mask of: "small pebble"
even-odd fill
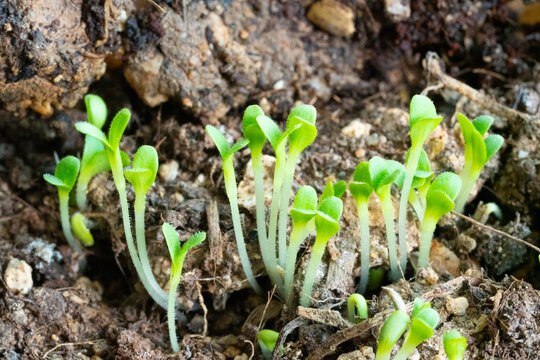
[[[456,298],[448,298],[446,304],[446,308],[448,312],[454,315],[461,316],[465,314],[468,307],[469,306],[468,301],[465,297],[460,297]]]
[[[8,288],[12,291],[16,293],[27,294],[31,289],[33,285],[32,274],[32,268],[23,260],[14,258],[10,260],[4,274],[4,280]]]
[[[437,273],[430,267],[431,268],[420,268],[418,271],[417,277],[417,281],[422,284],[430,286],[437,284],[439,277]]]
[[[370,132],[372,125],[364,122],[363,122],[358,119],[356,119],[351,121],[348,125],[341,130],[342,135],[346,135],[354,138],[358,138],[368,136]]]
[[[166,182],[170,182],[175,180],[178,174],[179,167],[179,163],[175,160],[171,160],[159,166],[159,175],[162,180]]]

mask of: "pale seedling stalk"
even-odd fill
[[[80,166],[80,162],[75,156],[66,156],[57,164],[54,175],[48,174],[43,175],[44,180],[57,187],[59,199],[59,206],[62,229],[65,237],[71,247],[79,253],[83,253],[83,249],[79,242],[75,239],[71,231],[71,228],[69,212],[69,194],[76,181]]]
[[[312,249],[311,256],[306,271],[300,299],[301,306],[305,307],[309,306],[315,278],[327,243],[329,239],[338,233],[340,228],[339,221],[342,215],[343,205],[342,200],[335,196],[331,196],[321,201],[315,216],[316,239]]]
[[[414,95],[411,101],[410,108],[410,128],[411,146],[408,160],[405,167],[405,177],[400,200],[399,216],[398,223],[400,262],[401,271],[405,272],[407,264],[407,208],[410,191],[411,192],[414,175],[420,158],[424,143],[427,138],[439,124],[443,118],[437,115],[435,107],[429,98],[421,95]]]
[[[182,270],[184,261],[187,254],[190,249],[198,245],[204,241],[206,237],[206,232],[200,232],[193,235],[185,242],[183,246],[180,246],[179,237],[173,226],[167,223],[163,223],[162,229],[170,253],[172,264],[169,285],[169,291],[167,311],[169,333],[172,351],[176,353],[179,351],[179,347],[176,333],[175,314],[177,289],[181,279]]]
[[[130,113],[128,109],[124,109],[116,114],[110,126],[108,139],[102,131],[93,125],[87,122],[79,122],[75,124],[76,129],[84,134],[92,136],[100,140],[104,145],[112,172],[114,182],[118,192],[121,206],[123,223],[128,250],[133,263],[140,280],[147,291],[154,301],[162,307],[166,309],[167,305],[168,296],[154,279],[149,279],[145,274],[134,242],[130,224],[129,209],[126,192],[126,181],[124,174],[122,158],[119,146],[121,138],[130,119]]]
[[[94,245],[94,240],[92,235],[88,227],[89,222],[83,214],[79,212],[77,212],[72,215],[71,220],[71,226],[75,235],[80,241],[84,246],[88,247]]]
[[[357,324],[364,320],[368,318],[368,308],[367,303],[364,297],[360,294],[354,293],[349,296],[347,303],[347,309],[349,323],[350,322],[354,324]]]
[[[395,310],[384,323],[381,329],[379,336],[375,360],[389,360],[391,355],[392,350],[395,344],[406,330],[410,322],[410,318],[408,314],[402,310]]]
[[[252,270],[251,263],[246,248],[243,233],[238,204],[236,178],[233,163],[234,153],[246,146],[247,140],[241,140],[230,147],[223,134],[215,127],[208,125],[205,129],[214,142],[219,151],[223,161],[223,169],[225,188],[230,205],[231,213],[237,246],[242,266],[247,279],[251,286],[257,293],[262,294],[262,289],[256,280]]]

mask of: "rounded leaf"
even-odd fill
[[[453,330],[448,331],[443,335],[443,339],[444,349],[447,356],[450,360],[459,360],[463,359],[465,351],[467,346],[467,342],[466,338],[461,335],[457,330],[453,329]]]
[[[92,235],[90,231],[87,226],[88,221],[82,213],[76,212],[71,218],[71,224],[73,231],[75,235],[80,241],[84,246],[90,246],[94,245],[94,240]]]
[[[461,189],[461,181],[460,177],[453,173],[449,172],[445,172],[436,177],[434,181],[431,184],[426,195],[426,204],[425,217],[429,217],[438,221],[438,219],[447,213],[453,210],[455,206],[454,202]]]
[[[334,196],[341,198],[346,190],[347,189],[347,185],[345,181],[342,180],[333,185],[334,192]]]
[[[315,216],[317,207],[317,195],[315,189],[310,186],[305,185],[300,188],[297,193],[294,200],[293,207],[290,212],[293,223],[305,224],[309,221]]]
[[[180,257],[180,245],[179,238],[178,234],[175,229],[171,224],[165,222],[162,226],[162,231],[164,235],[171,258],[172,266],[171,272],[176,273],[178,269]]]
[[[461,187],[461,180],[459,176],[451,172],[444,172],[437,176],[431,185],[428,191],[428,197],[429,195],[429,191],[439,191],[445,193],[451,200],[455,200],[460,191]]]
[[[59,180],[55,183],[51,182],[52,184],[62,188],[69,192],[73,187],[76,181],[79,172],[80,164],[79,159],[73,156],[66,156],[60,160],[56,167],[54,177]],[[45,180],[52,180],[49,175]],[[62,185],[59,185],[61,181]]]
[[[131,115],[130,111],[126,107],[117,113],[114,118],[109,129],[109,134],[108,138],[111,149],[115,152],[117,148],[118,149],[121,139],[126,128],[129,122]]]
[[[74,125],[77,130],[82,133],[93,137],[101,141],[105,147],[106,147],[111,150],[113,150],[113,149],[110,144],[109,141],[105,135],[100,129],[93,125],[88,122],[78,122],[74,124]]]
[[[103,99],[97,95],[87,94],[84,98],[85,103],[87,111],[88,122],[100,129],[102,128],[106,120],[107,116],[107,108],[105,103]]]
[[[260,116],[264,116],[264,112],[259,105],[251,105],[246,108],[243,117],[243,133],[244,137],[249,141],[249,146],[252,152],[254,151],[256,152],[261,151],[263,146],[267,139],[266,135],[260,127],[257,118]]]
[[[271,353],[274,349],[278,338],[279,337],[279,333],[275,331],[267,329],[262,329],[264,330],[259,331],[257,337],[259,345],[264,353],[266,351]]]
[[[270,117],[263,115],[256,117],[256,120],[260,129],[268,140],[275,151],[276,151],[282,137],[282,134],[278,126]]]
[[[421,145],[429,135],[439,124],[442,120],[442,117],[438,116],[433,102],[425,96],[421,95],[414,95],[410,104],[410,135],[413,148],[414,147]]]
[[[146,145],[139,147],[136,153],[133,162],[131,170],[126,170],[125,173],[126,178],[134,187],[136,192],[142,191],[142,192],[146,193],[155,181],[158,168],[158,154],[154,147]]]
[[[422,149],[417,167],[413,179],[411,189],[417,188],[425,184],[433,174],[431,170],[428,156],[424,149]],[[396,185],[400,188],[402,188],[404,183],[405,175],[405,168],[401,163],[402,171],[398,177],[395,181]],[[409,158],[410,148],[406,156],[406,163]]]
[[[343,205],[342,200],[332,195],[331,197],[324,199],[319,206],[315,218],[315,224],[317,235],[325,239],[329,239],[340,231],[339,221],[343,210]]]
[[[484,141],[486,150],[486,157],[485,162],[487,163],[492,156],[500,149],[504,141],[503,137],[497,134],[492,134],[487,137]]]
[[[294,108],[290,113],[287,119],[287,129],[289,129],[300,125],[300,127],[289,134],[289,151],[291,152],[300,153],[315,140],[317,134],[317,130],[315,126],[316,120],[316,111],[314,107],[310,105],[301,105]]]
[[[353,182],[349,183],[349,189],[352,195],[355,199],[357,203],[363,202],[368,200],[373,190],[372,184],[371,180],[370,167],[368,162],[361,162],[356,168],[353,177]]]
[[[380,332],[379,336],[377,354],[382,353],[390,353],[394,345],[399,339],[402,335],[408,326],[410,321],[408,314],[400,310],[396,310],[390,315],[383,325]]]
[[[494,120],[492,116],[486,115],[482,115],[475,118],[472,123],[475,129],[483,136],[491,126]]]
[[[466,164],[470,163],[474,171],[480,170],[484,165],[486,161],[486,149],[482,134],[476,130],[474,126],[467,117],[458,112],[457,117],[465,142],[465,162]]]

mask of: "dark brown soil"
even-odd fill
[[[454,112],[459,111],[473,117],[493,110],[441,85],[424,71],[423,62],[428,51],[439,53],[447,74],[490,96],[493,101],[528,114],[530,121],[514,122],[493,111],[495,131],[507,139],[499,155],[486,166],[466,213],[473,214],[482,203],[495,202],[502,208],[503,218],[486,217],[486,224],[539,245],[540,183],[538,132],[540,124],[540,82],[538,9],[528,1],[496,2],[466,1],[413,1],[408,19],[391,16],[379,1],[323,0],[325,6],[340,7],[336,13],[353,16],[350,23],[324,15],[312,24],[305,14],[317,1],[188,1],[29,1],[0,2],[0,122],[0,359],[165,359],[171,356],[165,312],[150,300],[139,282],[126,250],[116,191],[109,173],[93,178],[88,194],[96,244],[80,257],[68,247],[61,231],[56,191],[42,180],[42,174],[54,171],[55,155],[81,154],[84,141],[72,124],[86,118],[81,98],[88,92],[104,97],[111,115],[127,106],[133,117],[120,147],[132,156],[141,144],[156,146],[161,164],[179,163],[178,173],[169,181],[160,173],[147,198],[146,228],[150,256],[158,282],[167,287],[170,268],[169,255],[159,228],[164,220],[175,225],[184,239],[198,231],[208,231],[208,240],[188,255],[178,298],[184,309],[177,322],[181,350],[178,359],[243,359],[262,358],[255,340],[259,326],[279,330],[296,317],[275,298],[269,303],[249,289],[238,258],[218,154],[203,128],[207,124],[221,125],[234,141],[241,137],[241,114],[247,105],[257,103],[283,127],[287,112],[299,101],[316,105],[318,138],[301,157],[294,186],[309,184],[321,192],[328,179],[349,180],[357,164],[375,155],[402,161],[409,145],[407,105],[412,95],[431,85],[437,85],[428,93],[445,119],[425,146],[435,171],[461,171],[464,146]],[[540,267],[534,250],[450,215],[441,220],[432,262],[438,277],[437,286],[422,277],[394,285],[407,302],[424,293],[434,294],[432,302],[442,317],[433,338],[418,348],[420,359],[443,359],[442,333],[454,327],[468,338],[467,359],[540,359]],[[343,302],[358,282],[357,218],[353,199],[346,199],[341,234],[329,243],[323,275],[314,294],[322,309],[344,311]],[[284,359],[302,359],[314,354],[343,331],[326,312],[321,320],[299,321],[284,342]],[[371,292],[370,315],[375,315],[371,329],[339,342],[327,359],[371,359],[383,313],[392,306],[378,286]],[[3,278],[7,265],[13,258],[25,261],[32,269],[33,288],[25,295],[10,291]],[[387,269],[388,259],[378,201],[372,201],[372,267]],[[253,208],[241,208],[250,257],[261,282],[271,292],[259,254]],[[459,296],[468,299],[466,315],[453,315],[446,304]],[[246,151],[236,157],[237,176],[241,180],[250,156]],[[418,245],[418,224],[410,220],[411,251]],[[301,251],[301,266],[309,256],[309,247]],[[445,288],[445,283],[457,280],[460,286]]]

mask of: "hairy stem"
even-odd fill
[[[273,191],[270,214],[268,233],[269,248],[271,252],[271,257],[277,261],[276,242],[276,234],[277,230],[278,214],[280,203],[280,197],[281,189],[283,184],[284,170],[284,154],[276,153],[276,163],[274,172],[273,185]]]
[[[286,268],[287,254],[287,244],[286,235],[288,219],[287,212],[288,212],[290,196],[298,155],[296,154],[289,154],[289,158],[287,160],[283,185],[281,191],[280,206],[278,224],[278,240],[279,260],[279,264],[282,268]]]
[[[237,187],[234,169],[232,161],[232,155],[223,162],[223,169],[225,182],[226,192],[229,200],[234,230],[238,251],[243,269],[248,281],[252,287],[258,294],[262,294],[262,290],[260,286],[257,282],[253,274],[250,260],[248,256],[244,239],[238,205],[237,192]]]
[[[411,190],[412,183],[418,164],[422,149],[422,146],[418,146],[410,149],[409,158],[406,165],[406,173],[401,193],[398,224],[400,262],[401,270],[405,273],[407,264],[407,235],[406,231],[407,225],[407,209],[409,194]]]
[[[424,214],[424,208],[414,190],[412,190],[409,195],[409,202],[412,206],[420,222],[424,221],[423,220]]]
[[[60,188],[58,192],[59,196],[59,205],[62,229],[65,237],[67,241],[72,248],[79,253],[83,253],[83,249],[81,245],[74,237],[71,230],[71,226],[69,212],[69,205],[68,207],[69,199],[69,192],[65,190],[60,190]]]
[[[422,224],[421,233],[418,261],[418,268],[426,268],[429,264],[429,257],[430,249],[434,231],[437,223],[437,219],[432,219],[434,217],[426,216]]]
[[[359,203],[357,208],[358,212],[360,232],[361,265],[361,277],[360,282],[358,288],[359,293],[363,294],[366,290],[368,283],[369,279],[370,261],[370,244],[369,223],[368,200]]]
[[[91,178],[90,174],[89,174],[81,168],[81,171],[78,178],[76,188],[76,199],[77,207],[82,211],[86,209],[87,203],[87,189],[89,182]]]
[[[179,347],[176,332],[175,312],[176,304],[176,298],[177,288],[180,282],[181,276],[181,267],[178,274],[171,273],[169,288],[168,303],[167,310],[168,324],[170,340],[172,350],[176,353],[179,351]]]
[[[389,191],[388,190],[388,194],[385,194],[380,198],[381,202],[381,207],[383,215],[385,222],[388,246],[390,266],[390,274],[392,281],[397,281],[401,276],[398,265],[397,250],[396,238],[395,234],[394,213],[393,205]]]
[[[321,262],[328,239],[317,237],[313,246],[311,256],[306,271],[300,299],[300,305],[304,307],[309,307],[314,283],[319,266]]]

